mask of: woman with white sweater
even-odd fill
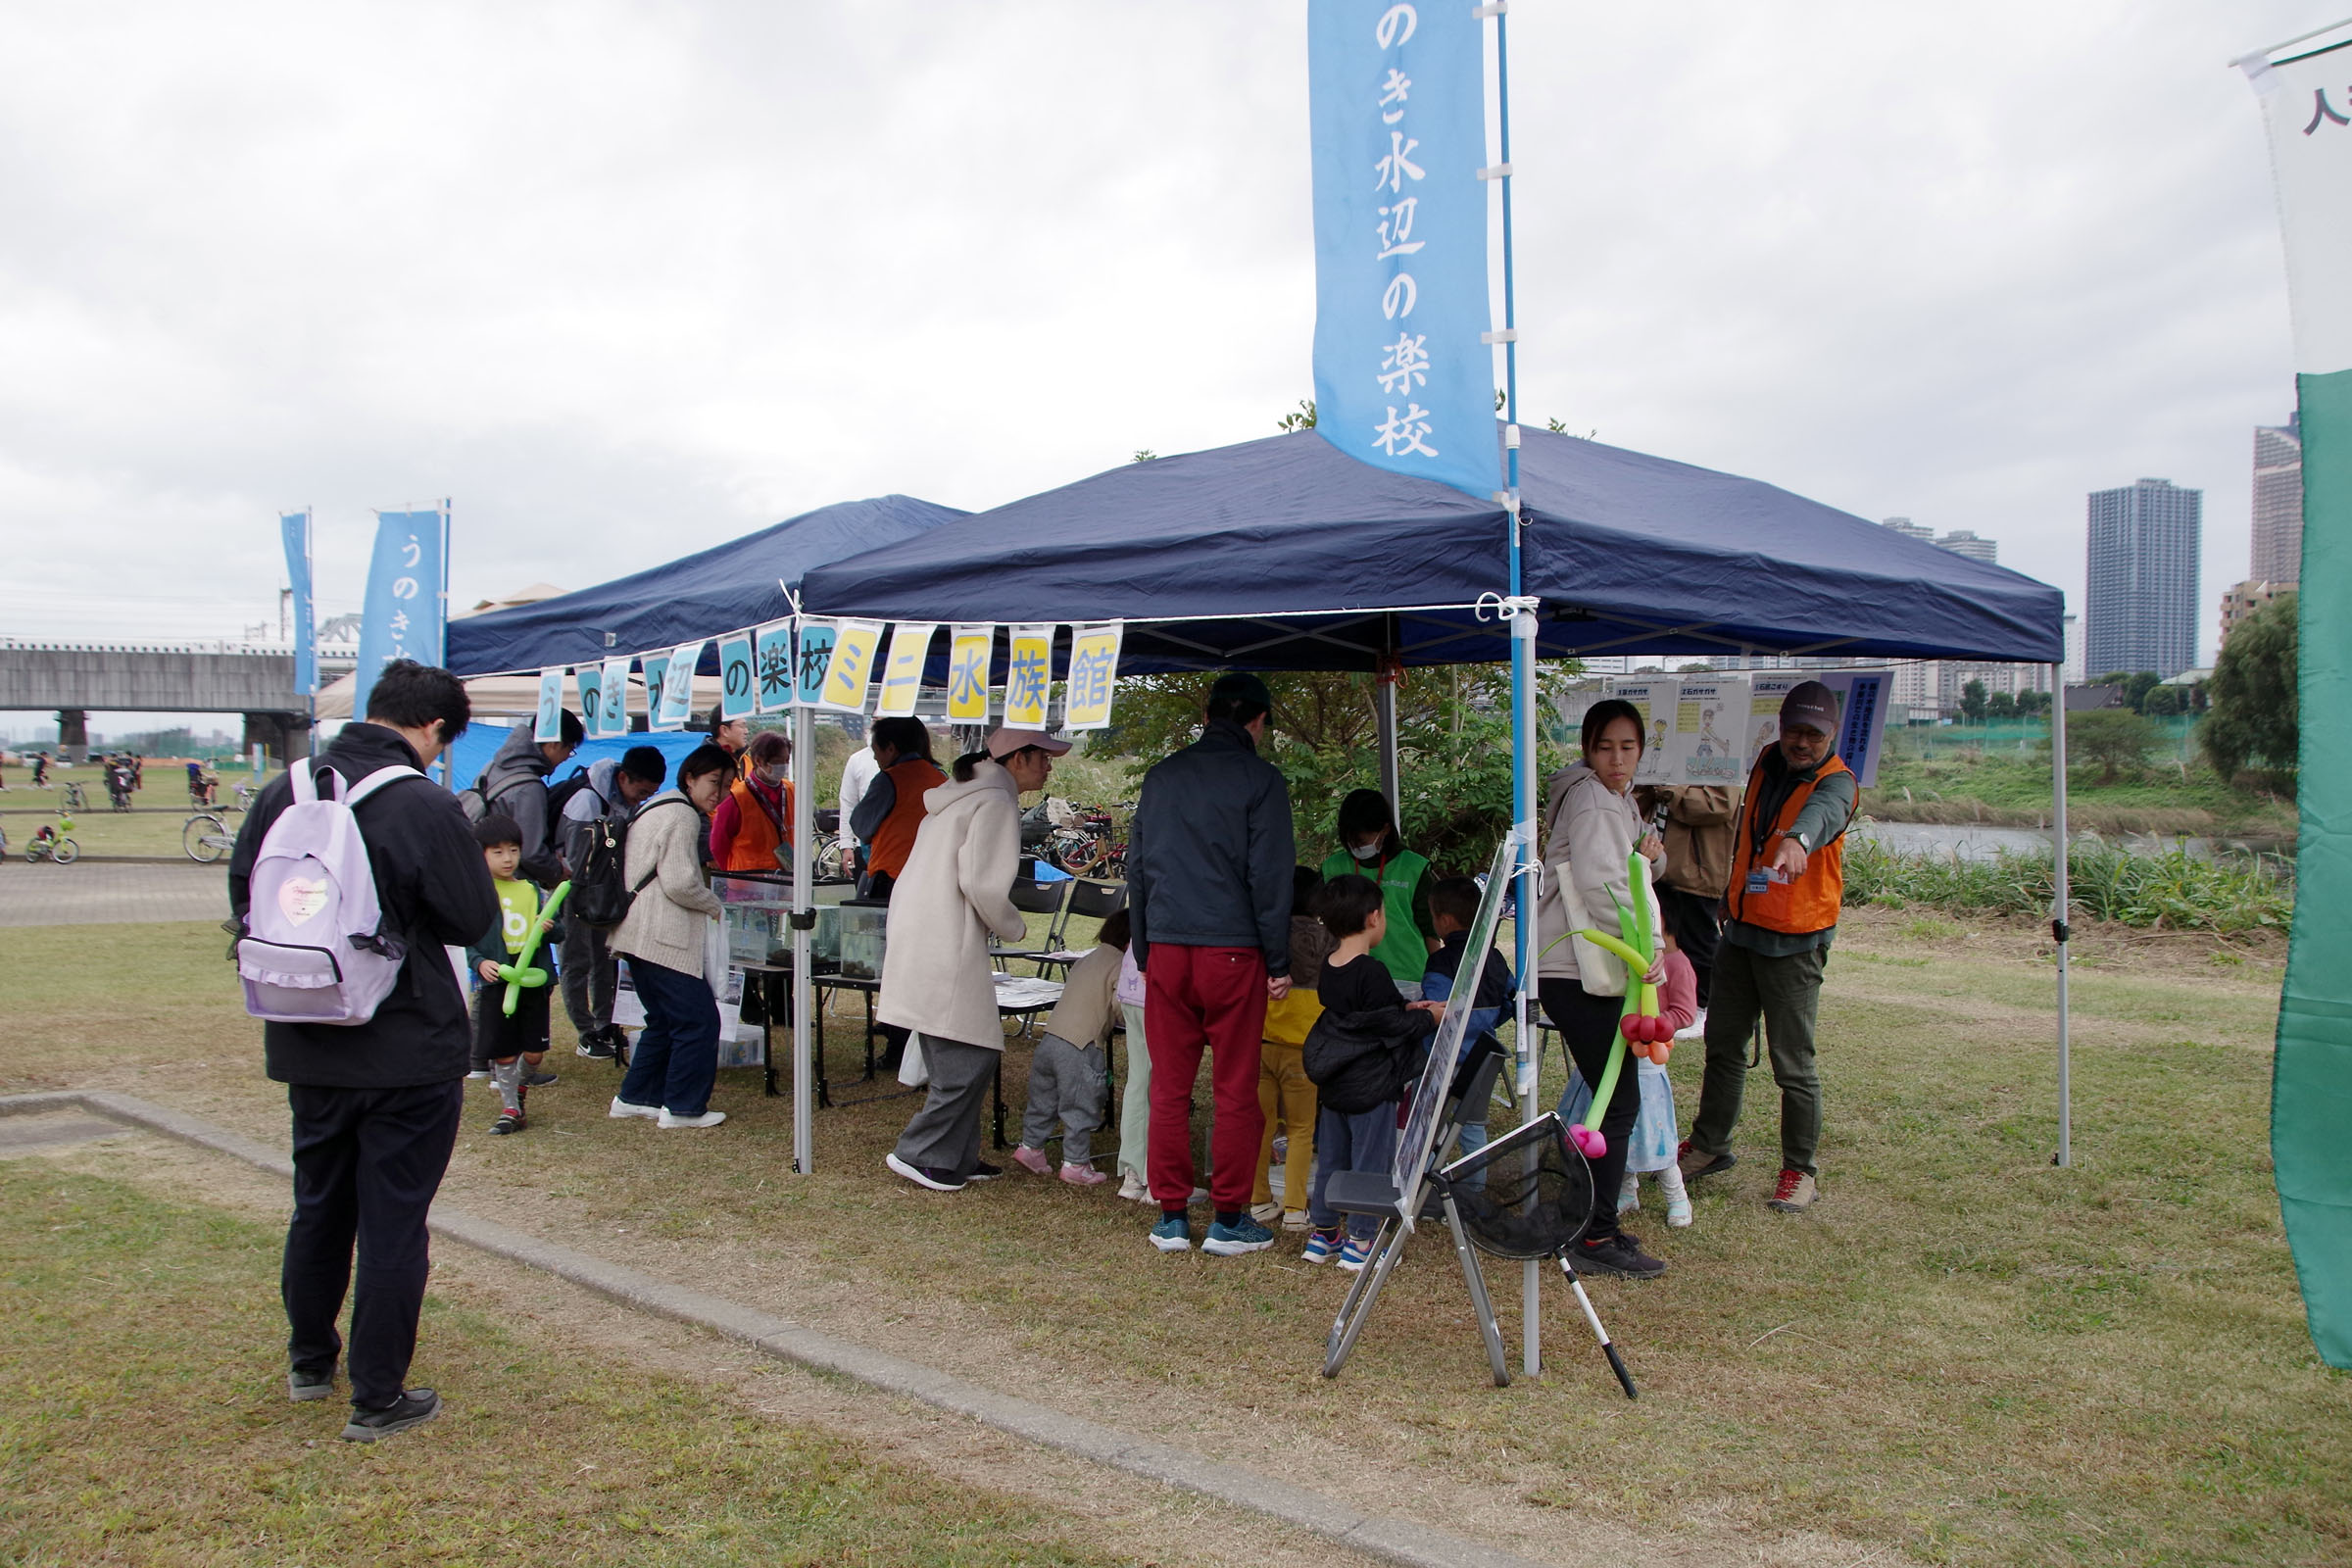
[[[892,895],[876,1018],[913,1032],[907,1054],[919,1053],[928,1075],[929,1095],[885,1161],[891,1170],[922,1187],[947,1193],[1003,1171],[980,1160],[980,1126],[1004,1041],[987,943],[990,932],[1010,943],[1026,936],[1025,916],[1008,901],[1019,858],[1018,795],[1044,786],[1054,758],[1070,746],[1036,730],[1001,728],[989,736],[983,750],[956,760],[950,779],[926,792],[926,812]]]
[[[609,1110],[610,1116],[654,1118],[662,1129],[710,1127],[724,1121],[725,1113],[708,1108],[715,1074],[719,1020],[715,998],[705,973],[708,930],[723,906],[705,882],[701,855],[705,821],[734,781],[735,757],[716,744],[705,744],[688,755],[678,768],[676,788],[658,794],[639,808],[628,828],[624,873],[636,896],[609,944],[612,953],[625,957],[647,1020],[631,1055],[627,1074]]]
[[[1544,822],[1544,890],[1539,908],[1539,994],[1544,1013],[1560,1031],[1569,1056],[1586,1083],[1598,1084],[1618,1035],[1629,966],[1592,943],[1563,936],[1580,928],[1618,933],[1618,906],[1634,906],[1630,856],[1638,848],[1655,863],[1664,852],[1630,795],[1642,753],[1644,733],[1639,710],[1629,702],[1613,699],[1595,704],[1585,716],[1582,731],[1583,760],[1549,779]],[[1640,1103],[1633,1071],[1625,1069],[1599,1125],[1607,1151],[1592,1163],[1593,1190],[1592,1219],[1574,1257],[1580,1267],[1642,1278],[1663,1274],[1666,1264],[1642,1251],[1637,1239],[1620,1231],[1616,1205]],[[1660,928],[1654,894],[1649,896],[1652,929]],[[1655,984],[1664,978],[1660,965],[1643,978]]]

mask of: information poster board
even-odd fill
[[[1673,735],[1666,754],[1667,781],[1677,785],[1741,785],[1749,760],[1741,752],[1749,707],[1749,682],[1743,674],[1686,677],[1679,682]]]
[[[1681,682],[1671,677],[1641,676],[1613,678],[1608,695],[1632,704],[1643,719],[1644,745],[1641,762],[1634,776],[1637,783],[1662,784],[1670,781],[1669,760]]]
[[[1891,694],[1891,676],[1887,670],[1829,671],[1821,678],[1839,699],[1840,716],[1837,742],[1838,754],[1854,773],[1861,788],[1876,786]]]

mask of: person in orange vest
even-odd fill
[[[1859,791],[1852,771],[1834,752],[1839,712],[1836,695],[1817,680],[1796,685],[1782,703],[1779,741],[1764,751],[1751,770],[1737,827],[1705,1033],[1706,1055],[1700,1100],[1690,1138],[1681,1144],[1679,1166],[1687,1179],[1728,1170],[1737,1162],[1729,1146],[1741,1109],[1747,1044],[1761,1017],[1782,1101],[1782,1169],[1769,1207],[1801,1214],[1815,1202],[1822,1102],[1815,1058],[1815,1028],[1821,985],[1842,900],[1842,838],[1855,813]]]
[[[786,776],[791,753],[789,743],[779,731],[762,731],[752,739],[741,760],[742,773],[713,811],[710,822],[710,860],[718,871],[779,871],[778,847],[789,844],[794,804],[793,788]]]

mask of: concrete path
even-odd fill
[[[1351,1503],[1036,1402],[1008,1396],[902,1357],[874,1350],[722,1298],[686,1288],[436,1202],[430,1228],[441,1237],[560,1277],[631,1307],[704,1328],[768,1355],[898,1394],[1150,1481],[1195,1492],[1276,1519],[1369,1555],[1415,1568],[1541,1568],[1533,1561],[1441,1530],[1367,1513]],[[106,1118],[227,1154],[283,1177],[292,1175],[289,1158],[249,1139],[172,1109],[118,1093],[68,1091],[0,1097],[0,1118],[30,1116],[63,1122],[70,1111]]]
[[[226,919],[228,912],[225,864],[201,865],[194,862],[144,864],[83,860],[68,866],[25,863],[19,855],[0,865],[0,927]]]

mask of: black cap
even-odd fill
[[[1220,675],[1209,690],[1209,701],[1226,700],[1270,710],[1272,696],[1259,675],[1245,671],[1234,671]]]

